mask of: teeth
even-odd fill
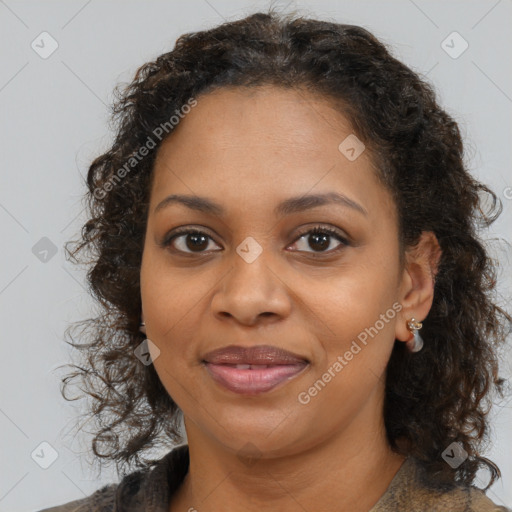
[[[243,370],[252,369],[261,369],[269,367],[269,365],[256,365],[242,364],[238,364],[234,367],[237,369],[245,369]]]

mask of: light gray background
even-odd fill
[[[117,478],[113,471],[104,473],[102,481],[94,480],[89,469],[88,436],[78,433],[74,425],[81,402],[65,402],[59,393],[60,377],[67,372],[56,367],[70,361],[74,354],[63,341],[63,332],[69,322],[92,316],[93,304],[84,287],[84,273],[65,260],[62,245],[77,234],[84,220],[81,198],[85,190],[83,180],[92,159],[106,149],[111,138],[107,124],[113,87],[120,81],[130,81],[138,66],[173,47],[175,39],[184,32],[204,29],[267,7],[268,1],[191,0],[186,2],[168,1],[30,1],[0,0],[0,175],[1,264],[0,269],[1,356],[0,439],[0,512],[27,512],[81,498]],[[362,25],[394,47],[396,56],[433,82],[441,103],[459,123],[467,142],[467,161],[475,176],[490,185],[504,201],[504,213],[488,236],[510,238],[512,218],[511,131],[512,92],[511,88],[512,0],[450,1],[403,0],[389,1],[326,1],[292,2],[288,6],[315,17]],[[504,478],[488,492],[496,503],[512,505],[512,402],[504,402],[493,408],[493,434],[487,455],[500,466]],[[492,249],[502,263],[500,301],[511,311],[510,249]],[[49,32],[60,46],[48,59],[42,59],[30,46],[43,30]],[[441,48],[442,41],[455,30],[469,43],[469,48],[455,60]],[[44,440],[58,452],[57,460],[47,469],[42,469],[30,456]],[[56,254],[43,263],[32,250],[42,237],[48,237],[57,249]],[[506,377],[511,375],[511,359],[509,350],[501,371]],[[284,7],[288,2],[275,2]]]

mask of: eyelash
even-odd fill
[[[337,230],[329,227],[324,227],[319,225],[306,230],[298,234],[293,243],[296,242],[306,235],[313,234],[326,234],[337,239],[342,244],[338,247],[327,251],[314,252],[316,251],[297,251],[300,252],[306,252],[313,255],[315,257],[321,257],[324,255],[331,255],[340,251],[350,244],[347,239],[340,234]],[[205,235],[207,237],[213,240],[213,238],[205,232],[194,228],[180,228],[172,234],[172,236],[167,235],[160,245],[164,248],[170,247],[174,240],[185,234]],[[205,254],[209,251],[195,252],[188,252],[179,250],[175,250],[179,253],[187,255],[201,254]]]

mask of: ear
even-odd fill
[[[395,338],[401,341],[408,341],[412,338],[412,334],[407,328],[407,321],[414,318],[421,323],[427,316],[433,303],[435,278],[442,252],[435,234],[430,231],[423,231],[417,245],[406,250],[405,256],[406,260],[399,290],[399,301],[403,309],[399,312],[395,330]]]

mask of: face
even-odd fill
[[[153,364],[165,388],[184,413],[189,443],[192,436],[207,439],[233,451],[250,442],[268,457],[302,451],[348,430],[357,417],[361,433],[380,426],[385,369],[394,343],[402,280],[400,268],[396,209],[390,195],[374,174],[368,149],[355,158],[362,147],[342,141],[354,134],[348,121],[324,98],[274,87],[260,87],[252,90],[224,89],[203,96],[159,149],[155,163],[141,273],[141,299],[148,337],[161,351]],[[308,361],[299,372],[264,392],[239,392],[226,387],[213,378],[202,360],[209,351],[233,345],[245,347],[268,345],[289,351]],[[171,194],[206,198],[217,205],[213,210],[198,209],[179,201],[165,201]],[[311,195],[324,196],[324,202],[306,198]],[[339,201],[329,201],[329,194],[337,194]]]

